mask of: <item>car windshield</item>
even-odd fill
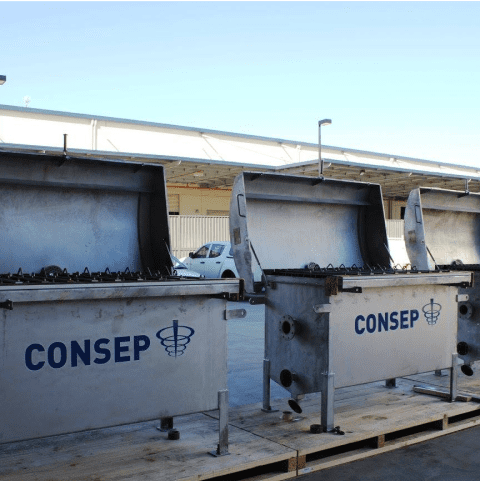
[[[187,269],[187,266],[174,256],[172,255],[171,257],[174,269]]]

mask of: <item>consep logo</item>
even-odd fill
[[[437,322],[439,318],[442,307],[440,304],[434,302],[434,299],[430,299],[430,303],[424,306],[423,306],[422,310],[424,314],[426,320],[429,325],[435,325]]]
[[[394,331],[398,329],[411,329],[415,327],[415,322],[420,318],[419,310],[413,309],[411,310],[407,310],[387,312],[375,314],[359,315],[355,318],[355,332],[360,335],[367,333]]]
[[[195,331],[191,328],[186,326],[178,326],[178,320],[173,320],[173,326],[159,330],[156,335],[165,349],[169,356],[176,357],[184,354],[187,345],[190,341]]]
[[[76,368],[80,363],[87,366],[94,364],[101,365],[109,362],[120,363],[141,360],[141,354],[151,348],[150,336],[144,335],[137,335],[135,336],[119,336],[112,339],[106,338],[101,338],[94,341],[87,339],[83,341],[83,345],[74,339],[68,343],[60,342],[54,342],[47,346],[38,343],[34,343],[28,346],[25,351],[25,366],[32,371],[37,371],[47,365],[54,369],[58,369],[68,365]],[[178,326],[178,321],[174,320],[172,326],[159,330],[156,335],[160,340],[159,345],[163,345],[168,356],[175,357],[185,354],[186,346],[190,341],[195,331],[191,328],[186,326]],[[167,334],[171,331],[171,335]]]

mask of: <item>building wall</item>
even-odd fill
[[[171,207],[178,201],[179,210],[178,215],[208,215],[212,216],[229,215],[229,211],[231,190],[221,189],[212,189],[193,187],[182,186],[182,187],[167,184],[167,188],[169,197],[169,203]],[[178,196],[176,199],[171,196]]]

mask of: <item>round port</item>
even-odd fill
[[[293,382],[293,373],[286,369],[281,371],[280,376],[280,382],[282,386],[287,388],[291,386]]]
[[[280,319],[280,324],[279,326],[280,332],[283,338],[287,340],[291,340],[295,335],[295,320],[290,316],[283,316],[281,320]]]
[[[457,344],[457,351],[459,355],[463,356],[467,355],[469,351],[469,347],[467,343],[462,341]]]
[[[459,305],[459,308],[458,306],[460,316],[468,319],[472,317],[473,313],[473,307],[470,303],[466,302]]]
[[[293,399],[287,400],[290,407],[294,412],[299,414],[302,413],[302,409],[300,405]]]
[[[467,364],[465,364],[461,366],[461,372],[467,376],[471,376],[475,373],[474,372],[471,366]]]

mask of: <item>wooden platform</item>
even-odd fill
[[[182,433],[179,441],[169,441],[166,434],[157,430],[158,422],[149,422],[23,442],[0,445],[0,481],[38,481],[181,480],[282,480],[385,452],[480,424],[480,403],[472,402],[449,403],[433,396],[414,393],[411,387],[421,384],[448,388],[448,376],[437,377],[433,373],[397,380],[397,388],[386,388],[383,382],[337,390],[335,403],[336,423],[345,434],[310,434],[309,426],[320,422],[320,395],[308,395],[301,403],[303,411],[290,422],[282,421],[282,411],[288,409],[286,399],[272,403],[280,411],[269,413],[262,412],[260,403],[231,409],[229,427],[230,455],[216,458],[208,454],[218,443],[218,412],[203,413],[175,418],[175,427]],[[480,373],[470,378],[459,375],[459,391],[480,395]]]

